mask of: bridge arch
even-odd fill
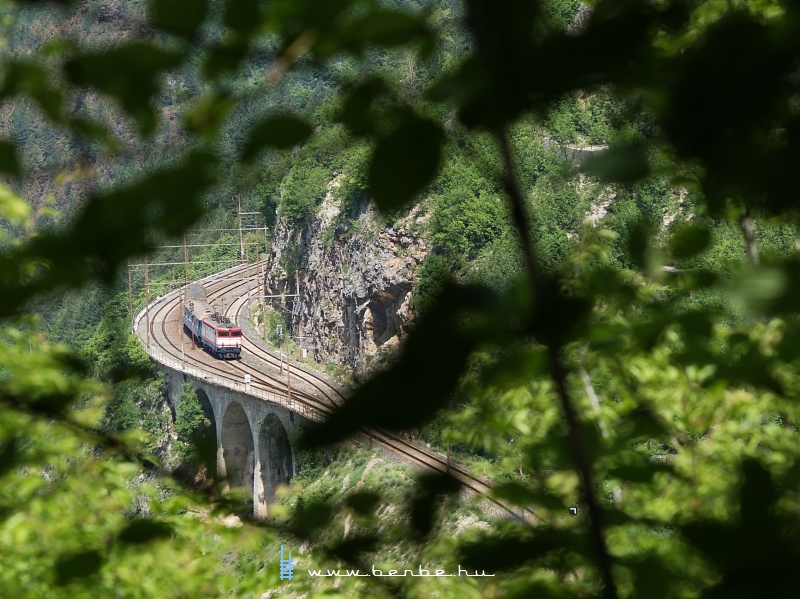
[[[259,428],[259,448],[261,484],[264,492],[264,501],[268,504],[274,501],[275,493],[278,485],[289,483],[294,474],[294,457],[288,433],[285,426],[276,414],[270,413],[261,420]]]
[[[197,427],[194,432],[194,437],[193,441],[197,446],[203,464],[210,465],[213,469],[214,463],[213,456],[217,455],[218,442],[217,435],[217,420],[213,406],[208,395],[205,390],[198,387],[195,391],[195,395],[203,413],[203,420]],[[206,474],[212,478],[217,474],[212,471]]]
[[[221,475],[231,489],[243,489],[245,497],[249,498],[248,503],[252,501],[255,464],[255,447],[253,434],[247,414],[241,404],[236,401],[231,401],[225,410],[221,427],[221,459],[218,465]]]

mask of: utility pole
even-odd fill
[[[299,281],[300,272],[299,267],[295,273],[295,278],[296,288],[295,299],[293,303],[291,317],[289,321],[290,327],[296,324],[299,329],[300,315],[300,308]],[[291,330],[290,333],[291,336]]]
[[[276,325],[276,332],[278,339],[279,351],[280,361],[279,374],[282,374],[283,370],[283,360],[282,347],[283,329],[282,325]]]
[[[247,313],[248,315],[251,308],[251,281],[253,277],[251,277],[249,263],[246,271],[247,287],[247,307],[248,311]]]
[[[288,403],[291,410],[292,408],[292,398],[291,391],[290,370],[290,366],[288,358],[286,363],[287,377],[287,389]]]
[[[243,239],[242,224],[242,220],[241,203],[240,196],[238,193],[236,197],[237,203],[237,209],[239,229],[240,253],[241,260],[245,260],[245,247]]]
[[[146,345],[149,350],[150,344],[150,330],[149,307],[149,280],[148,261],[148,257],[146,253],[145,258],[144,266],[145,270],[144,274],[145,280],[146,309]]]
[[[128,263],[128,287],[129,307],[129,311],[131,327],[135,326],[134,325],[133,305],[132,300],[132,276],[130,260],[129,258]]]
[[[183,236],[184,263],[184,281],[187,286],[188,284],[188,266],[189,260],[188,253],[188,249],[186,241],[186,234],[184,231]]]
[[[182,302],[179,319],[180,321],[179,328],[181,340],[181,357],[182,371],[185,371],[185,336],[183,322],[183,310],[185,309],[186,299],[188,295],[188,250],[186,240],[186,234],[184,231],[182,239],[184,254],[184,286]]]
[[[186,234],[184,231],[183,238],[184,260],[184,272],[185,282],[183,298],[183,304],[181,314],[181,322],[183,322],[183,310],[187,309],[188,299],[188,289],[189,285],[188,268],[189,259],[188,252],[188,247],[186,241]],[[194,330],[189,326],[192,345],[192,350],[196,350]],[[183,327],[181,327],[182,339],[182,357],[183,355]]]
[[[261,295],[262,311],[262,322],[263,334],[264,342],[267,343],[267,335],[266,312],[266,300],[265,293],[266,289],[265,285],[266,271],[266,261],[262,266],[262,275],[261,279],[262,291]]]

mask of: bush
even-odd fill
[[[278,210],[281,215],[294,221],[303,221],[312,217],[315,213],[324,196],[326,187],[331,177],[331,173],[326,167],[312,165],[312,163],[303,163],[294,167],[284,182],[281,199]]]
[[[206,413],[191,385],[187,383],[183,383],[176,415],[175,431],[178,438],[177,449],[179,454],[184,460],[196,463],[200,461],[204,442],[216,438],[216,433],[213,429],[213,416]]]
[[[437,254],[429,254],[419,268],[418,275],[419,276],[414,297],[414,305],[417,310],[422,311],[430,304],[445,284],[451,277],[450,270],[445,259],[441,256]]]

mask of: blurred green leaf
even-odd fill
[[[145,519],[137,519],[130,523],[118,536],[118,541],[126,545],[136,545],[148,543],[160,539],[169,538],[173,533],[172,526],[165,522],[161,521]]]
[[[379,545],[380,538],[374,535],[363,535],[353,538],[344,540],[330,548],[331,552],[341,559],[352,563],[360,559],[362,554],[375,551]]]
[[[216,93],[204,97],[188,112],[185,119],[187,130],[195,134],[210,140],[216,137],[225,121],[235,106],[235,102],[228,94]]]
[[[120,144],[112,135],[111,131],[103,125],[89,119],[78,116],[71,116],[68,121],[68,125],[78,136],[104,143],[110,151],[118,151]]]
[[[370,76],[347,93],[344,101],[340,118],[345,125],[356,135],[366,135],[376,132],[380,115],[373,111],[375,101],[388,91],[388,86],[384,79],[378,76]]]
[[[248,35],[260,28],[262,22],[260,9],[258,0],[226,0],[224,10],[224,22],[227,27],[242,35]]]
[[[470,60],[463,62],[459,71],[443,79],[432,91],[434,99],[446,99],[459,105],[461,119],[467,126],[494,129],[502,128],[526,110],[544,107],[562,94],[573,89],[607,83],[625,84],[651,71],[656,58],[649,35],[650,29],[663,20],[675,21],[675,12],[687,13],[686,9],[677,4],[662,9],[654,5],[628,4],[623,8],[615,2],[603,3],[601,10],[594,11],[587,29],[580,35],[566,35],[561,31],[552,31],[538,25],[542,20],[542,3],[523,0],[512,0],[499,4],[490,0],[471,0],[467,3],[468,23],[475,38],[475,51]]]
[[[66,585],[73,581],[87,578],[99,572],[106,560],[97,550],[90,550],[61,557],[55,563],[55,570],[56,584],[62,586]]]
[[[721,576],[718,583],[705,595],[715,599],[729,598],[742,599],[758,596],[784,597],[792,595],[800,582],[800,577],[793,565],[800,557],[800,545],[795,527],[786,528],[776,516],[774,506],[779,496],[779,492],[768,471],[756,461],[748,460],[743,463],[743,479],[740,495],[740,509],[738,518],[733,523],[703,522],[690,524],[681,528],[682,534],[718,567]]]
[[[800,310],[800,260],[795,254],[784,259],[775,261],[765,261],[757,267],[749,265],[741,270],[738,277],[728,282],[726,288],[732,297],[738,297],[752,310],[757,313],[776,316],[793,314]]]
[[[628,253],[633,263],[647,274],[652,273],[655,267],[652,239],[653,235],[653,229],[650,223],[643,220],[640,220],[631,226],[628,233],[627,244]]]
[[[138,121],[140,130],[145,135],[152,133],[156,125],[156,115],[152,102],[161,89],[161,74],[180,65],[186,57],[184,52],[168,51],[146,43],[137,41],[125,43],[110,50],[78,53],[67,61],[64,67],[68,80],[75,85],[89,86],[116,98],[127,112]]]
[[[529,599],[534,597],[537,599],[566,599],[569,591],[551,582],[537,581],[538,582],[517,581],[513,581],[508,585],[508,592],[504,593],[505,599]]]
[[[800,26],[796,11],[788,11],[784,19],[765,21],[743,9],[727,11],[705,29],[703,43],[691,44],[659,74],[666,79],[668,92],[656,106],[665,134],[681,156],[701,161],[705,171],[702,182],[706,200],[712,212],[720,213],[731,196],[752,205],[760,204],[772,211],[796,205],[792,191],[798,187],[798,170],[789,166],[798,149],[797,116],[778,107],[787,103],[797,88],[789,82],[796,65],[796,41]],[[778,129],[785,133],[777,136],[766,133]],[[737,70],[727,69],[729,64],[738,64]],[[695,94],[701,87],[705,93]]]
[[[525,384],[535,377],[544,375],[548,372],[549,360],[545,348],[541,346],[523,346],[509,348],[500,358],[497,362],[493,362],[481,370],[481,380],[485,385],[506,388],[521,384]]]
[[[459,562],[473,569],[484,570],[489,573],[513,571],[523,565],[537,561],[551,554],[564,554],[571,551],[585,554],[588,550],[588,543],[585,534],[564,530],[559,530],[543,526],[537,527],[535,531],[531,529],[525,530],[506,526],[499,530],[488,534],[479,540],[463,544],[459,551]]]
[[[713,322],[709,314],[703,311],[690,311],[679,315],[675,319],[682,327],[688,340],[696,339],[700,341],[707,340],[711,337]]]
[[[645,557],[631,566],[633,570],[635,578],[635,592],[634,597],[641,599],[666,599],[673,596],[672,592],[670,588],[673,580],[674,574],[670,571],[655,557]]]
[[[622,480],[637,483],[650,483],[655,475],[661,472],[665,472],[674,473],[674,470],[668,463],[646,459],[642,456],[638,463],[632,463],[619,465],[614,467],[607,472],[608,476]],[[612,524],[609,520],[607,524]]]
[[[302,534],[307,535],[323,527],[329,523],[333,514],[333,509],[328,503],[322,502],[316,502],[303,506],[295,517],[295,525],[298,531]]]
[[[392,47],[406,45],[415,41],[420,41],[430,43],[432,36],[423,19],[404,11],[387,9],[372,10],[349,25],[347,34],[352,41],[344,46],[359,53],[365,44],[374,44],[385,47]]]
[[[19,310],[32,294],[78,285],[93,276],[109,281],[113,280],[119,266],[128,256],[148,251],[152,246],[146,235],[156,231],[169,235],[178,235],[203,213],[202,195],[216,179],[217,158],[207,152],[194,152],[176,165],[152,173],[137,183],[93,196],[73,222],[72,227],[63,232],[51,231],[40,234],[18,250],[0,252],[0,271],[6,278],[5,292],[0,298],[0,314],[7,316]],[[25,265],[36,265],[33,276],[25,272]],[[63,247],[69,247],[71,252],[64,252]]]
[[[437,513],[437,507],[443,495],[451,495],[459,492],[461,488],[461,483],[448,474],[432,473],[418,476],[416,492],[410,503],[410,523],[414,532],[421,537],[425,537],[432,531]]]
[[[372,515],[375,509],[378,505],[380,501],[380,497],[378,494],[370,492],[363,491],[361,492],[354,493],[347,495],[345,500],[347,505],[355,512],[359,515],[364,516]]]
[[[527,486],[513,482],[494,485],[491,492],[492,496],[517,506],[533,506],[556,510],[563,510],[565,507],[564,501],[560,498],[550,494],[535,491]]]
[[[19,457],[20,451],[18,439],[16,437],[0,442],[0,478],[13,469],[19,464]]]
[[[19,95],[28,95],[32,97],[47,117],[55,122],[61,122],[63,118],[62,111],[64,99],[63,94],[52,86],[50,77],[46,70],[39,64],[24,60],[10,60],[4,63],[5,72],[0,93],[0,99],[13,97]]]
[[[669,430],[669,429],[650,408],[640,406],[625,415],[624,422],[619,429],[620,434],[629,441],[644,440],[663,438]]]
[[[746,268],[735,281],[731,281],[730,286],[732,294],[738,296],[752,308],[758,311],[768,310],[771,305],[778,302],[789,288],[790,284],[789,274],[779,267],[763,265],[762,266]]]
[[[32,212],[30,206],[21,199],[15,195],[11,189],[5,185],[0,184],[0,216],[15,225],[24,225],[31,218]]]
[[[444,136],[441,127],[431,120],[410,114],[405,115],[400,125],[393,131],[387,135],[378,139],[370,161],[368,176],[369,189],[377,205],[382,211],[387,212],[401,208],[411,201],[431,181],[438,170]]]
[[[192,38],[205,21],[209,11],[209,0],[152,0],[151,7],[154,24],[159,28],[187,38]]]
[[[204,77],[208,80],[213,80],[237,69],[248,55],[250,49],[247,43],[239,39],[234,40],[228,40],[224,43],[211,45],[208,49],[204,60],[202,64],[202,70]]]
[[[16,145],[12,142],[5,140],[0,140],[0,172],[13,177],[19,177],[22,173],[22,169],[17,156]],[[0,211],[2,211],[1,206]]]
[[[550,280],[546,286],[541,287],[533,305],[535,311],[529,325],[529,332],[540,342],[546,345],[551,349],[563,347],[567,341],[580,336],[586,324],[586,319],[591,306],[587,299],[563,293],[556,281]]]
[[[293,115],[279,115],[266,118],[255,125],[250,131],[242,152],[242,160],[247,161],[253,159],[262,148],[269,147],[279,149],[289,149],[305,141],[312,134],[312,128],[306,121]]]
[[[586,158],[581,165],[581,171],[605,181],[615,181],[623,183],[632,183],[647,177],[650,171],[645,147],[641,144],[613,147],[601,152],[596,152]]]
[[[610,266],[592,269],[586,276],[587,283],[595,296],[607,298],[614,298],[623,305],[630,305],[634,300],[636,296],[636,288],[631,282],[619,269]]]
[[[707,227],[692,223],[686,223],[675,228],[669,240],[670,252],[673,257],[680,260],[692,257],[702,252],[707,249],[711,242],[711,233]]]

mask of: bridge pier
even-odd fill
[[[266,496],[265,487],[263,479],[263,467],[260,459],[257,459],[255,471],[253,495],[254,518],[261,519],[268,517],[268,506]]]

